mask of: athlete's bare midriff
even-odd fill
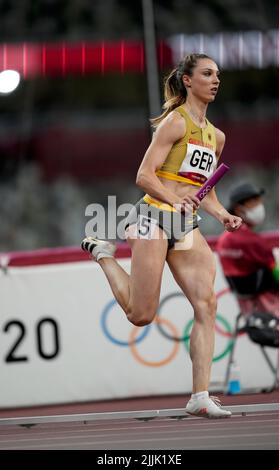
[[[165,178],[158,177],[163,185],[170,190],[180,198],[186,195],[191,195],[191,196],[195,195],[198,191],[200,187],[201,186],[194,185],[187,183],[177,181],[169,180]]]

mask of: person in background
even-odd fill
[[[230,286],[237,296],[241,311],[244,315],[252,313],[254,311],[264,311],[279,316],[279,266],[270,247],[260,233],[255,232],[255,228],[261,225],[264,221],[266,213],[263,196],[266,190],[257,188],[252,184],[248,182],[244,182],[232,188],[229,194],[229,212],[241,217],[243,222],[238,231],[234,232],[225,232],[219,237],[216,249],[219,255],[224,274]]]

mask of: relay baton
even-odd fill
[[[222,163],[220,165],[212,175],[203,185],[196,194],[195,196],[201,201],[208,193],[217,183],[229,169],[229,168],[226,164]]]

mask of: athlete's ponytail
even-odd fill
[[[172,70],[170,74],[166,77],[164,87],[164,96],[165,102],[163,105],[164,112],[159,116],[150,120],[153,127],[157,127],[160,122],[174,109],[179,106],[186,102],[187,95],[187,91],[182,79],[183,75],[193,76],[193,70],[196,66],[199,59],[212,59],[208,56],[204,54],[195,54],[190,54],[184,57],[175,69]]]

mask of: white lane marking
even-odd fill
[[[160,434],[160,430],[168,430],[172,432],[196,432],[201,433],[201,428],[196,425],[192,427],[187,427],[187,423],[180,421],[179,423],[173,422],[168,425],[161,425],[158,427],[142,423],[137,426],[133,426],[122,428],[112,428],[92,429],[85,427],[82,429],[77,430],[67,429],[63,430],[51,429],[52,435],[48,429],[38,431],[34,428],[27,429],[21,433],[5,434],[0,435],[0,444],[3,443],[8,442],[13,439],[19,441],[21,437],[26,438],[28,432],[29,436],[29,439],[21,439],[27,441],[32,439],[35,440],[40,440],[38,436],[55,439],[57,435],[63,433],[68,435],[72,432],[75,436],[78,432],[84,435],[88,433],[92,433],[107,432],[106,436],[113,435],[115,431],[117,436],[124,431],[134,431],[145,432],[151,430]],[[215,429],[218,424],[218,431],[230,431],[230,427],[231,419],[226,420],[228,425],[225,427],[219,427],[219,426],[224,425],[224,419],[218,420],[204,420],[202,426],[202,431],[206,432]],[[279,427],[279,422],[274,424],[272,420],[258,420],[252,421],[248,420],[245,422],[241,422],[241,430],[250,428],[253,423],[261,424],[266,423],[270,423],[264,425],[265,428],[269,427],[270,428]],[[180,429],[173,429],[171,428],[179,426]],[[12,439],[6,440],[2,440],[3,437]],[[97,438],[99,434],[91,434],[96,436]],[[102,438],[105,434],[101,434]],[[236,424],[234,423],[234,429]]]
[[[104,425],[105,421],[96,421],[83,419],[79,421],[73,422],[64,422],[48,423],[47,420],[43,423],[36,424],[37,427],[46,426],[54,426],[57,428],[70,426],[75,427],[81,426],[85,422],[89,425],[100,426]],[[279,417],[279,411],[265,411],[261,412],[253,412],[255,413],[248,412],[246,416],[247,419],[254,418],[261,416]],[[143,418],[126,418],[108,421],[110,420],[106,420],[106,422],[116,426],[123,424],[129,424],[127,423],[138,421],[146,424]],[[181,419],[181,421],[186,422],[204,423],[209,420],[201,417],[196,417],[189,415],[185,415],[185,418]],[[155,418],[146,418],[149,419],[151,423],[155,423],[157,424],[164,421],[175,421],[174,418],[160,416]],[[11,424],[3,426],[2,427],[0,422],[0,433],[2,429],[9,429],[11,430],[20,425]],[[230,419],[234,419],[235,420],[244,418],[240,413],[236,414],[233,414]],[[222,421],[222,419],[218,419],[215,423]],[[20,418],[25,418],[21,416]]]
[[[266,412],[259,415],[253,415],[254,420],[249,417],[252,415],[240,416],[233,416],[228,419],[219,419],[213,420],[197,417],[192,417],[178,420],[167,418],[160,418],[156,420],[151,420],[150,422],[140,421],[133,419],[121,423],[127,425],[130,423],[134,425],[134,424],[138,423],[134,429],[141,427],[145,429],[152,428],[171,427],[172,425],[189,426],[189,421],[195,427],[201,426],[205,427],[209,425],[214,426],[212,427],[223,425],[225,421],[229,425],[232,421],[235,425],[237,421],[242,424],[244,420],[247,423],[257,423],[272,422],[279,419],[274,413],[268,413]],[[94,428],[93,431],[97,428],[101,428],[101,430],[112,430],[131,429],[131,425],[127,428],[121,428],[119,422],[112,422],[109,428],[103,428],[104,423],[87,421],[86,424],[76,423],[60,423],[55,425],[46,423],[44,424],[41,423],[24,431],[29,433],[34,432],[67,431],[71,428],[76,428],[89,429]],[[10,431],[13,435],[23,426],[14,425],[10,426],[0,427],[0,436],[9,435],[8,431]],[[264,418],[270,417],[270,419],[257,419],[258,416],[264,416]],[[6,432],[1,434],[1,430]],[[168,425],[163,424],[168,422]],[[100,429],[96,429],[97,432]]]
[[[31,430],[27,430],[25,434],[18,434],[2,436],[8,439],[0,439],[0,445],[3,443],[10,442],[14,439],[18,442],[23,442],[33,440],[53,439],[53,440],[73,437],[82,438],[82,436],[76,435],[79,433],[85,436],[87,436],[89,432],[91,436],[98,438],[118,436],[124,431],[129,431],[134,430],[133,434],[146,432],[151,433],[156,433],[162,435],[168,432],[175,433],[191,433],[195,432],[199,433],[199,436],[202,436],[200,429],[186,429],[185,427],[178,429],[169,429],[169,426],[163,426],[158,429],[148,428],[141,429],[132,427],[123,429],[112,429],[111,432],[107,432],[104,434],[95,434],[100,432],[100,430],[92,430],[88,429],[82,430],[69,430],[63,431],[63,434],[68,434],[65,436],[59,436],[57,431],[55,435],[47,433],[36,433],[30,434],[27,439],[26,433]],[[263,428],[278,428],[279,433],[279,423],[275,424],[266,424]],[[240,433],[244,430],[248,430],[252,427],[248,423],[245,425],[241,425]],[[218,428],[218,432],[221,431],[231,431],[227,426],[222,428]],[[212,431],[215,428],[212,426],[204,429],[204,432]],[[109,429],[102,429],[101,432],[110,431]],[[74,435],[72,437],[70,433]],[[236,430],[234,426],[234,431]],[[230,435],[230,432],[227,434]],[[162,429],[162,433],[160,431]],[[161,428],[168,428],[164,429]]]

